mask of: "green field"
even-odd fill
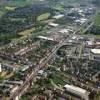
[[[13,11],[17,8],[16,7],[6,6],[5,9],[9,11]]]
[[[100,14],[99,12],[96,16],[95,20],[95,24],[96,26],[100,26]]]
[[[0,11],[0,17],[2,17],[4,13],[3,11]]]
[[[63,5],[59,4],[58,3],[55,7],[54,5],[54,9],[60,11],[64,11],[64,9]]]
[[[38,16],[37,21],[42,21],[48,19],[50,17],[50,13],[43,13],[45,14],[40,14],[42,15]]]

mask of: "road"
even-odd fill
[[[93,26],[94,22],[93,22],[81,33],[85,34],[84,33],[88,31],[86,30],[88,30]]]

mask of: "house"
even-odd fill
[[[1,63],[0,66],[0,71],[15,71],[19,69],[20,65],[16,64],[17,63],[11,64],[5,63]]]

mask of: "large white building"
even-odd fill
[[[90,54],[90,55],[93,60],[97,60],[100,61],[100,49],[91,49]]]
[[[52,18],[57,19],[59,19],[65,16],[62,14],[58,14],[60,15],[56,15]]]
[[[59,24],[50,22],[50,23],[47,24],[52,27],[56,27],[60,25]]]
[[[54,41],[53,38],[51,38],[43,36],[38,36],[38,38],[46,40]]]
[[[89,100],[88,96],[89,94],[90,93],[86,90],[75,86],[66,84],[64,87],[66,90],[67,91],[71,93],[80,97],[85,100]]]

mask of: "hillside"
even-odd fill
[[[23,31],[34,26],[35,26],[37,17],[40,16],[38,19],[38,20],[45,19],[47,18],[41,18],[45,16],[44,15],[44,13],[48,14],[52,16],[54,12],[52,11],[56,10],[60,11],[65,9],[63,8],[66,7],[70,5],[71,5],[75,4],[73,5],[84,4],[84,3],[88,4],[88,1],[92,1],[90,0],[43,0],[45,1],[37,0],[0,0],[0,42],[11,39],[16,38],[18,36],[18,32]],[[39,15],[43,14],[42,16]]]

